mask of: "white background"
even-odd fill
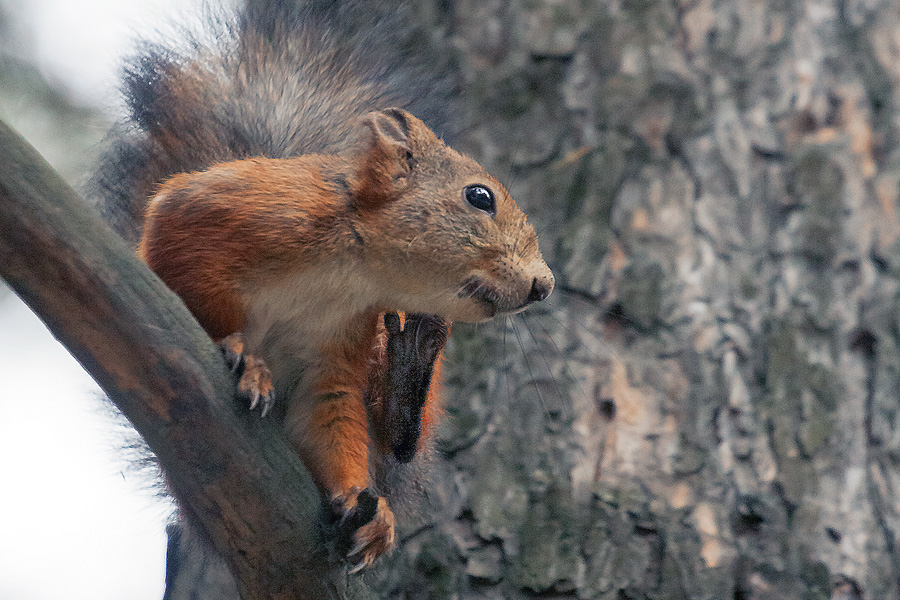
[[[151,481],[130,470],[120,451],[124,438],[99,398],[99,389],[34,316],[13,294],[0,295],[0,515],[0,600],[86,599],[97,600],[160,600],[163,592],[165,545],[164,526],[172,507],[146,490]],[[131,50],[135,37],[168,30],[167,23],[186,23],[197,14],[201,0],[11,0],[7,3],[45,74],[73,92],[78,101],[99,106],[108,111],[119,110],[115,96],[120,58]]]

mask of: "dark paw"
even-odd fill
[[[395,313],[386,313],[384,319],[388,333],[387,350],[386,388],[383,401],[388,422],[391,452],[400,463],[411,462],[417,451],[422,431],[421,424],[423,410],[431,383],[435,363],[449,335],[449,326],[445,320],[435,315],[425,314],[412,314],[407,316],[402,330],[399,316]]]
[[[407,315],[402,329],[399,315],[395,313],[386,313],[384,317],[385,325],[389,335],[387,346],[388,359],[390,367],[419,371],[432,366],[446,342],[449,335],[449,327],[446,321],[437,315],[418,313]]]
[[[377,497],[367,488],[360,491],[355,488],[346,494],[333,499],[332,503],[333,511],[340,516],[337,531],[337,545],[339,553],[351,563],[350,573],[356,573],[371,565],[376,558],[391,551],[395,543],[394,516],[389,508],[385,499]]]

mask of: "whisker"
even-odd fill
[[[506,348],[507,348],[506,344],[507,334],[509,327],[509,317],[505,317],[503,321],[502,351],[503,361],[503,376],[508,398],[508,406],[511,407],[513,402],[511,390],[512,386],[510,381],[509,368],[507,361]]]
[[[548,360],[544,352],[540,351],[540,343],[534,333],[527,319],[524,318],[524,313],[521,313],[522,317],[522,321],[532,340],[539,351],[539,355],[544,364],[557,392],[559,399],[559,405],[565,419],[569,419],[569,413],[566,407],[566,403],[563,398],[560,392],[561,385],[558,381]],[[549,337],[549,333],[544,329],[546,335]],[[552,337],[550,342],[553,342]]]
[[[535,389],[537,392],[539,400],[544,411],[545,415],[549,416],[550,412],[548,406],[535,377],[534,372],[531,366],[531,362],[528,358],[528,354],[525,349],[524,343],[520,334],[515,320],[511,320],[512,328],[515,335],[522,350],[522,354],[526,368],[529,374],[531,381],[535,383]]]
[[[543,304],[557,312],[550,311],[543,313],[554,319],[561,327],[567,331],[571,331],[570,326],[560,318],[558,313],[564,312],[563,308],[549,303],[545,301]],[[576,319],[570,320],[573,322],[592,338],[597,340],[604,341],[599,333],[590,329],[585,325],[581,323]]]
[[[631,319],[613,309],[606,309],[598,307],[601,318],[607,318],[611,317],[616,320],[621,321],[633,327],[637,327],[637,324]],[[588,327],[588,326],[576,319],[571,319],[572,323],[590,337],[602,343],[608,345],[601,333]],[[565,313],[565,308],[545,300],[542,305],[547,306],[557,313]],[[552,312],[548,311],[546,314],[553,316],[559,324],[568,330],[570,328],[565,324]]]
[[[553,338],[551,332],[541,321],[536,315],[529,315],[530,319],[525,319],[526,311],[521,314],[528,327],[528,321],[533,321],[540,328],[544,335],[550,342],[555,350],[557,355],[562,359],[562,372],[571,380],[576,384],[582,396],[585,400],[589,400],[590,398],[580,380],[569,367],[569,362],[560,348]],[[563,405],[564,415],[567,419],[569,416],[566,411]],[[529,332],[534,336],[529,327]],[[542,353],[542,358],[547,362]]]

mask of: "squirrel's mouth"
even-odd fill
[[[479,277],[474,276],[465,281],[458,292],[458,297],[471,299],[480,304],[484,309],[488,320],[500,314],[514,314],[522,311],[530,305],[531,301],[527,299],[522,303],[511,305],[510,298],[496,287],[489,284]]]
[[[487,319],[495,316],[499,310],[499,306],[502,296],[497,288],[488,284],[478,277],[473,276],[464,282],[458,293],[458,297],[463,299],[467,298],[475,301],[481,305],[485,310]]]

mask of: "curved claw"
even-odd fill
[[[338,535],[343,538],[345,546],[351,548],[344,554],[351,565],[349,573],[357,573],[372,565],[378,557],[391,551],[395,544],[394,515],[388,507],[385,499],[377,496],[366,489],[357,492],[358,487],[342,497],[337,498],[335,502],[343,511]]]
[[[265,417],[269,412],[273,406],[275,402],[275,392],[273,388],[269,394],[262,398],[262,404],[261,417]]]
[[[238,375],[237,391],[240,395],[249,399],[250,410],[254,410],[257,406],[262,405],[262,416],[266,415],[274,403],[274,391],[271,374],[264,361],[256,356],[245,353],[243,337],[240,332],[236,332],[219,341],[225,360],[231,371]]]
[[[360,572],[371,564],[364,561],[362,561],[352,566],[348,571],[349,574],[356,574]]]

